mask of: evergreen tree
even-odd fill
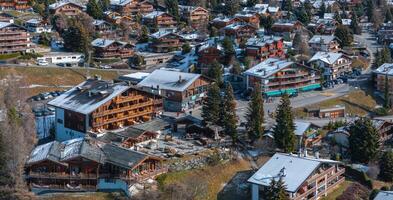
[[[225,6],[224,13],[229,16],[232,16],[236,14],[240,8],[240,4],[239,0],[225,0]]]
[[[235,49],[234,49],[232,40],[228,37],[225,37],[222,42],[222,46],[224,51],[224,55],[225,59],[224,60],[224,64],[227,65],[231,63],[235,55]]]
[[[275,178],[272,178],[270,184],[265,193],[264,198],[266,200],[289,200],[289,196],[287,192],[286,191],[285,183],[283,181],[281,176],[276,182]]]
[[[301,8],[300,10],[296,10],[295,13],[297,20],[298,20],[302,23],[304,24],[308,24],[310,21],[310,17],[306,10],[304,9],[306,8]]]
[[[207,74],[208,77],[212,79],[220,86],[222,85],[222,69],[221,64],[216,61],[214,61],[209,67]]]
[[[220,90],[217,84],[212,84],[207,93],[207,97],[204,99],[202,107],[202,111],[201,115],[205,124],[209,124],[208,123],[217,125],[218,123],[219,125],[220,117],[220,112],[221,106],[220,108],[221,103],[220,98],[221,100],[220,94]]]
[[[239,62],[235,62],[232,66],[231,71],[231,73],[236,75],[240,75],[242,71],[242,69]]]
[[[342,19],[339,13],[337,12],[336,11],[335,16],[334,18],[337,23],[342,24]]]
[[[305,55],[309,55],[309,47],[307,43],[307,42],[304,41],[303,36],[303,31],[297,31],[294,37],[293,41],[293,45],[292,45],[294,49],[295,49],[298,54]]]
[[[231,136],[234,145],[237,141],[237,136],[238,138],[237,131],[237,123],[238,121],[236,113],[236,103],[232,87],[230,83],[227,83],[225,88],[225,92],[222,100],[223,102],[223,107],[221,108],[224,112],[223,113],[223,124],[224,130],[227,135]]]
[[[281,9],[285,11],[292,11],[292,0],[283,0],[282,3]]]
[[[346,46],[350,46],[352,43],[353,39],[353,35],[352,35],[347,27],[343,25],[338,25],[335,32],[335,36],[339,39],[340,46],[342,47]]]
[[[388,21],[392,21],[393,17],[390,9],[387,9],[385,13],[385,23],[390,22]]]
[[[353,13],[352,15],[350,27],[353,33],[356,34],[361,34],[361,27],[359,26],[357,17],[356,13]]]
[[[250,7],[254,7],[258,2],[258,0],[247,0],[247,6]]]
[[[251,95],[251,98],[248,104],[248,107],[247,112],[245,117],[246,119],[246,128],[248,135],[248,136],[251,140],[253,142],[260,138],[262,135],[264,131],[263,122],[264,124],[264,114],[263,101],[261,89],[259,84],[258,83],[254,85],[254,89]]]
[[[82,52],[86,54],[87,55],[90,48],[90,39],[89,35],[87,31],[82,24],[78,21],[74,21],[74,22],[73,26],[69,27],[62,35],[62,36],[64,40],[64,48],[71,51]]]
[[[148,29],[144,24],[141,28],[141,36],[140,34],[139,41],[137,42],[144,43],[148,42],[149,38],[149,31]]]
[[[108,11],[110,7],[110,0],[100,0],[100,6],[102,11]]]
[[[381,61],[379,61],[383,64],[386,63],[390,63],[392,61],[391,56],[390,50],[386,47],[384,47],[381,52]]]
[[[368,18],[369,21],[373,18],[374,4],[372,0],[367,0],[366,3],[366,14]]]
[[[385,181],[392,182],[393,180],[393,152],[391,151],[387,151],[385,152],[384,152],[379,162],[380,169],[379,176],[380,179]]]
[[[178,21],[180,20],[179,11],[179,5],[178,0],[165,0],[165,5],[169,14],[170,14]]]
[[[352,162],[357,162],[366,164],[375,158],[378,152],[379,146],[379,137],[378,133],[372,123],[370,119],[366,118],[363,118],[356,120],[354,124],[350,127],[349,132],[350,134],[348,139],[349,143],[349,150]]]
[[[284,151],[288,153],[294,151],[295,149],[296,144],[295,127],[293,120],[293,115],[291,109],[290,100],[288,94],[285,93],[281,98],[281,102],[277,109],[276,114],[276,124],[273,128],[274,139],[277,147],[284,150]]]
[[[268,30],[269,32],[274,23],[274,21],[273,17],[269,15],[267,16],[262,15],[260,18],[260,25],[264,27],[268,33]]]
[[[323,18],[323,17],[325,14],[326,10],[326,6],[324,2],[323,1],[320,8],[319,6],[319,9],[318,14],[319,18]]]
[[[186,54],[191,52],[192,49],[189,43],[184,43],[182,46],[182,54]]]
[[[86,13],[88,14],[95,19],[102,19],[104,15],[100,5],[98,4],[96,0],[89,0],[86,6]]]

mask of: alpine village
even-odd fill
[[[393,0],[0,0],[0,200],[288,200],[393,200]]]

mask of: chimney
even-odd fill
[[[92,95],[91,91],[89,90],[88,92],[88,96],[91,97]]]
[[[301,157],[302,153],[302,148],[300,148],[298,153],[298,157]]]
[[[307,157],[308,155],[307,148],[305,148],[304,151],[304,157]]]
[[[178,82],[181,83],[182,82],[182,78],[180,74],[179,77],[179,78]]]
[[[319,157],[319,151],[315,152],[315,158],[318,159],[319,159],[320,155]]]

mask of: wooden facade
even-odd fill
[[[262,42],[251,43],[247,42],[246,44],[245,53],[247,57],[251,57],[259,61],[262,61],[268,58],[274,57],[279,58],[285,58],[283,38],[279,38],[281,39],[273,40],[265,39],[270,41]]]
[[[233,24],[224,28],[224,35],[233,38],[231,39],[235,39],[240,43],[245,43],[247,40],[248,39],[256,35],[257,28],[249,24]]]
[[[0,7],[4,10],[26,10],[31,8],[31,6],[29,4],[29,0],[0,0]]]
[[[0,28],[0,54],[14,53],[19,52],[25,52],[29,50],[30,42],[30,36],[26,29],[20,26],[13,24],[9,24]]]
[[[62,15],[69,16],[76,16],[82,13],[84,8],[81,6],[74,3],[69,2],[67,3],[57,3],[50,5],[50,10],[53,15],[64,14]],[[58,4],[60,5],[57,5]]]
[[[184,6],[186,7],[180,8],[181,14],[181,15],[192,27],[196,28],[199,26],[203,25],[207,25],[207,24],[209,20],[209,11],[201,7],[194,7]]]
[[[160,53],[164,53],[174,51],[180,49],[183,43],[180,36],[174,33],[170,33],[168,34],[166,33],[162,35],[153,36],[152,39],[150,46],[153,52]]]
[[[154,11],[154,9],[153,4],[147,1],[143,1],[139,2],[138,0],[132,0],[128,2],[129,3],[118,5],[112,5],[112,10],[113,10],[119,13],[124,16],[135,15],[140,14],[144,15]]]
[[[132,125],[138,122],[143,121],[147,121],[149,120],[162,110],[163,106],[162,98],[159,96],[151,94],[141,91],[133,89],[129,89],[118,96],[114,98],[110,101],[102,105],[91,114],[91,127],[93,131],[107,130],[120,128],[126,126]]]
[[[208,66],[214,62],[214,61],[218,61],[218,63],[221,59],[222,55],[223,52],[215,46],[211,46],[207,47],[198,51],[198,68],[201,73],[204,73],[208,71]]]
[[[246,13],[248,14],[236,14],[235,17],[236,18],[240,19],[236,21],[241,21],[247,23],[248,23],[258,28],[259,28],[260,24],[260,21],[259,14],[252,14]]]
[[[121,59],[128,58],[134,56],[134,46],[130,44],[125,44],[118,42],[113,42],[113,43],[107,46],[103,47],[94,47],[95,53],[95,57],[100,58],[123,58]]]

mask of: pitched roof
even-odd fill
[[[138,82],[137,86],[142,87],[152,87],[152,85],[155,89],[158,85],[160,89],[178,91],[182,92],[183,91],[187,88],[196,80],[201,76],[200,74],[188,73],[183,72],[173,71],[159,69],[154,71],[143,80],[139,83]]]
[[[381,66],[374,70],[374,73],[376,73],[388,75],[393,75],[393,63],[385,63],[381,65]]]
[[[264,78],[266,78],[283,69],[293,64],[294,64],[294,62],[275,58],[269,58],[251,68],[244,72],[245,75],[250,75],[259,77]]]
[[[273,178],[278,180],[281,175],[286,175],[282,177],[285,184],[288,192],[296,192],[298,189],[311,174],[323,163],[331,163],[335,164],[340,162],[323,159],[319,159],[307,157],[299,157],[296,155],[290,155],[286,154],[276,153],[255,173],[248,179],[248,182],[256,184],[265,186],[269,186],[271,181]]]
[[[46,160],[49,160],[55,162],[60,162],[61,157],[60,152],[60,143],[56,141],[55,141],[40,145],[34,148],[30,154],[30,155],[26,163],[28,165],[29,165]]]
[[[61,143],[65,146],[64,147],[61,152],[61,160],[63,161],[68,160],[79,157],[82,157],[89,160],[94,161],[98,163],[104,163],[105,158],[101,150],[97,145],[90,143],[90,141],[83,138],[75,138],[77,139],[68,140]]]
[[[92,79],[88,79],[77,86],[71,89],[59,96],[47,103],[49,105],[73,111],[84,114],[88,114],[94,111],[100,106],[105,103],[109,101],[118,95],[130,88],[127,84],[123,82],[117,83],[112,83],[108,81]]]
[[[275,36],[271,35],[273,36],[266,36],[258,38],[249,38],[246,43],[246,46],[251,46],[262,47],[266,45],[267,44],[271,44],[276,41],[278,41],[282,39],[283,38]]]
[[[122,45],[123,45],[127,44],[124,42],[113,40],[102,38],[98,38],[94,40],[91,43],[92,46],[95,47],[99,47],[104,48],[114,43],[118,43]]]
[[[124,6],[132,2],[132,0],[110,0],[110,4],[114,6]]]
[[[343,56],[343,54],[342,53],[326,52],[322,52],[320,51],[314,54],[314,56],[307,62],[312,62],[318,60],[319,60],[328,64],[332,64],[336,62],[337,60]]]
[[[63,0],[65,1],[60,1],[49,5],[49,9],[50,9],[54,10],[59,8],[63,6],[68,4],[72,4],[81,8],[81,9],[85,9],[86,7],[78,2],[69,0]]]
[[[106,162],[128,169],[132,169],[138,165],[141,162],[149,157],[148,155],[143,153],[124,148],[111,144],[105,144],[102,148],[103,151],[106,156]]]
[[[314,35],[308,42],[308,43],[315,44],[319,44],[323,43],[324,44],[328,44],[332,41],[336,39],[336,37],[332,35]]]

